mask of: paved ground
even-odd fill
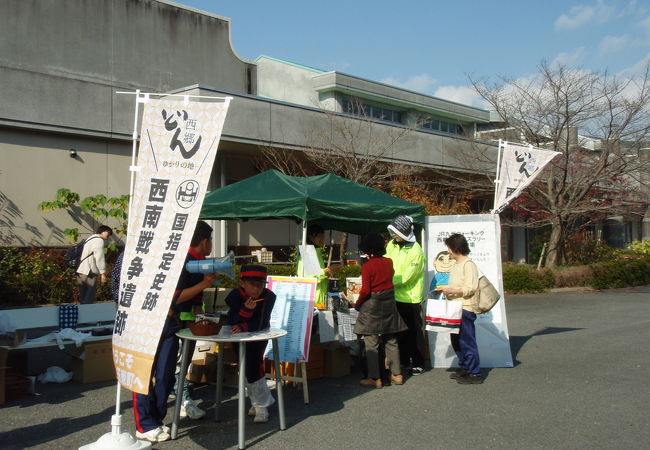
[[[299,390],[286,390],[288,430],[280,432],[275,408],[269,424],[247,426],[247,444],[250,448],[269,449],[307,448],[316,449],[460,448],[547,449],[646,449],[650,447],[650,287],[597,292],[509,296],[505,301],[515,368],[486,370],[487,378],[483,385],[462,386],[448,379],[448,373],[441,369],[431,370],[420,376],[408,379],[405,385],[373,390],[358,387],[359,372],[344,378],[314,380],[310,385],[311,405],[303,405]],[[114,412],[115,384],[86,385],[68,383],[63,385],[36,385],[40,395],[10,403],[0,409],[0,447],[8,449],[27,448],[75,448],[92,442],[110,430],[110,416]],[[233,397],[223,408],[225,422],[215,423],[210,420],[182,421],[179,440],[155,445],[159,449],[237,448],[236,401]],[[131,401],[123,401],[123,427],[133,433]],[[213,387],[206,387],[196,391],[205,406],[212,412]]]

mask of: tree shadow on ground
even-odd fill
[[[529,335],[521,336],[511,336],[509,337],[514,367],[521,363],[516,357],[522,348],[530,339],[534,337],[581,330],[585,328],[552,327],[545,327]]]

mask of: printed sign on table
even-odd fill
[[[151,99],[146,102],[143,114],[139,152],[133,195],[131,199],[127,241],[120,278],[120,296],[113,337],[113,355],[118,380],[123,387],[147,395],[152,367],[160,337],[203,202],[230,100],[222,102],[187,102]]]
[[[270,327],[286,330],[288,334],[278,339],[280,361],[287,362],[307,361],[308,358],[314,307],[314,300],[317,282],[314,277],[293,277],[269,276],[267,288],[276,294],[276,301],[270,319]],[[268,344],[264,355],[270,359],[274,359],[271,343]]]

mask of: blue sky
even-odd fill
[[[520,79],[535,73],[542,59],[552,62],[561,61],[580,68],[622,75],[637,73],[650,58],[650,2],[631,0],[552,0],[534,2],[522,0],[464,1],[409,1],[359,0],[316,2],[285,0],[180,0],[184,5],[230,18],[232,22],[231,37],[234,49],[241,57],[252,60],[262,54],[323,70],[334,70],[481,107],[481,100],[468,87],[468,76],[495,78],[498,74]]]

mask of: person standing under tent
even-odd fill
[[[455,259],[455,263],[451,269],[448,285],[441,288],[441,292],[445,294],[448,301],[463,301],[463,308],[459,334],[451,334],[451,343],[458,357],[460,369],[449,376],[454,379],[460,384],[481,384],[484,380],[480,368],[480,361],[475,332],[475,322],[477,314],[481,312],[474,307],[477,303],[479,276],[477,266],[468,256],[470,252],[466,238],[461,234],[455,233],[446,238],[444,242],[451,257]]]
[[[424,274],[425,260],[423,251],[414,234],[413,220],[410,216],[400,215],[387,227],[392,238],[386,246],[386,256],[392,260],[395,273],[393,280],[397,308],[408,329],[398,335],[399,351],[403,368],[411,366],[411,375],[418,375],[424,373],[425,357],[425,346],[421,304],[423,300],[424,288]]]
[[[328,288],[328,277],[332,274],[340,271],[340,265],[336,264],[333,264],[325,268],[325,266],[321,249],[324,244],[324,232],[323,228],[317,225],[310,225],[307,229],[307,244],[316,246],[316,253],[321,270],[321,274],[317,275],[317,287],[314,301],[315,305],[324,307],[326,304]],[[303,264],[302,259],[299,258],[296,271],[297,276],[303,276]]]
[[[276,295],[266,287],[267,279],[267,268],[259,265],[243,265],[240,272],[240,287],[232,290],[228,295],[225,300],[229,307],[228,318],[228,323],[233,334],[259,331],[270,327],[270,316],[276,300]],[[255,341],[246,344],[245,376],[247,381],[246,386],[252,405],[248,415],[254,417],[254,423],[261,423],[268,422],[269,418],[268,407],[275,403],[267,384],[264,372],[264,354],[268,341]],[[235,353],[239,356],[238,347]]]
[[[367,387],[382,388],[382,383],[380,371],[384,369],[385,360],[379,360],[381,346],[385,349],[385,355],[389,362],[391,383],[397,385],[403,385],[403,375],[401,374],[399,350],[396,335],[407,328],[397,310],[394,295],[393,276],[394,272],[392,262],[389,258],[384,258],[385,251],[384,240],[381,235],[374,233],[363,237],[359,248],[366,255],[367,261],[363,264],[361,273],[362,285],[355,307],[360,312],[354,327],[354,333],[363,336],[368,370],[368,377],[361,380],[360,385]]]
[[[216,274],[191,274],[187,272],[184,266],[163,328],[157,350],[148,394],[133,393],[133,405],[136,430],[136,438],[153,442],[162,442],[170,439],[169,427],[162,425],[167,411],[167,402],[174,385],[179,346],[179,338],[175,335],[181,328],[180,312],[196,309],[202,306],[202,294],[203,290],[212,286],[216,280]],[[203,259],[210,254],[212,245],[211,238],[212,228],[205,222],[199,221],[196,226],[189,251],[188,257],[196,259]]]

